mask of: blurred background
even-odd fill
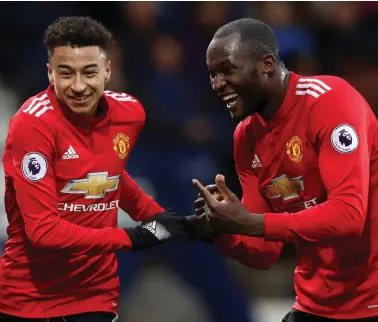
[[[9,120],[25,99],[43,90],[48,86],[46,66],[46,53],[42,43],[44,30],[57,17],[69,15],[88,15],[103,22],[114,33],[118,45],[111,54],[113,70],[110,90],[130,93],[142,102],[147,112],[147,122],[126,168],[142,187],[167,208],[173,208],[185,214],[192,214],[196,192],[191,183],[191,178],[197,178],[206,184],[212,183],[217,173],[224,173],[230,187],[240,195],[240,189],[232,158],[232,135],[234,126],[224,106],[211,90],[205,60],[206,48],[215,30],[228,21],[244,17],[252,17],[270,24],[276,32],[281,49],[281,57],[289,69],[304,75],[331,74],[344,77],[364,95],[377,114],[378,108],[378,2],[236,2],[0,2],[0,151],[3,151]],[[172,243],[138,254],[119,254],[122,299],[120,307],[121,322],[168,322],[279,321],[290,308],[294,300],[292,280],[295,263],[294,248],[290,245],[286,247],[279,262],[269,271],[252,270],[223,257],[210,245],[197,244],[189,245]],[[7,219],[0,199],[0,245],[5,241]],[[121,226],[135,225],[126,214],[119,213]],[[0,195],[4,192],[2,169],[0,165]]]

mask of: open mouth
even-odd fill
[[[228,109],[229,108],[233,108],[235,106],[238,99],[238,94],[236,93],[231,93],[233,94],[229,94],[222,97],[222,99],[226,104]]]
[[[78,97],[69,96],[70,99],[77,102],[83,102],[89,98],[90,96],[91,95],[87,95],[83,96],[76,96]]]

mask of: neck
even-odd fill
[[[268,93],[268,98],[264,109],[259,113],[262,118],[266,121],[270,120],[275,116],[282,104],[285,98],[288,88],[290,77],[290,72],[284,67],[280,67],[277,71],[276,76],[272,84],[270,89],[268,89],[269,95]]]
[[[94,116],[94,117],[100,114],[101,113],[101,109],[98,103],[95,104],[97,105],[94,105],[90,111],[86,114],[84,115],[87,116]]]

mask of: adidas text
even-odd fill
[[[72,146],[70,146],[67,151],[63,154],[62,159],[66,159],[64,160],[71,159],[75,159],[79,158],[79,156],[75,151]]]
[[[255,154],[252,164],[252,168],[255,168],[262,167],[262,165],[257,155]]]
[[[64,155],[63,154],[62,159],[76,159],[80,157],[76,154],[74,155]]]

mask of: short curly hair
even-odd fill
[[[54,54],[54,48],[64,46],[76,47],[97,46],[101,48],[105,52],[112,43],[113,41],[113,35],[103,24],[89,17],[76,16],[62,17],[56,20],[46,29],[44,37],[44,44],[47,50],[49,61]]]

